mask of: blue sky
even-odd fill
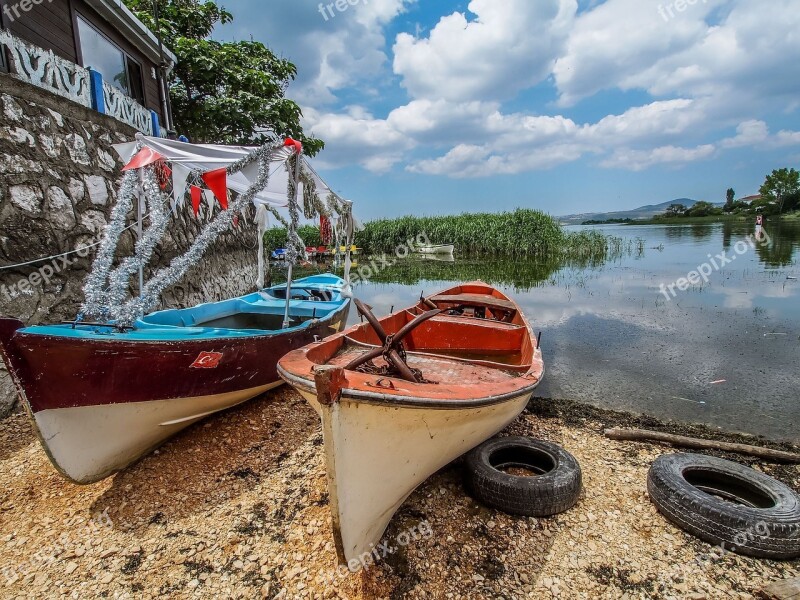
[[[216,30],[217,39],[257,39],[296,64],[300,75],[287,93],[303,107],[305,129],[326,141],[326,150],[314,161],[324,178],[342,195],[355,201],[361,218],[533,207],[556,215],[603,210],[621,210],[683,197],[724,202],[726,188],[733,186],[740,197],[756,193],[766,174],[775,168],[800,165],[800,0],[629,0],[342,0],[338,5],[307,0],[231,0],[225,5],[234,15],[234,22]]]

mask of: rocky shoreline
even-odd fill
[[[707,429],[601,410],[574,403],[537,399],[503,435],[530,435],[560,443],[577,457],[583,469],[585,490],[577,507],[552,519],[513,517],[479,505],[465,492],[459,460],[434,475],[407,500],[390,525],[379,560],[355,574],[337,569],[331,535],[325,474],[320,453],[322,438],[317,417],[294,391],[283,388],[195,426],[114,478],[86,488],[65,483],[52,469],[24,414],[17,413],[0,423],[0,596],[19,598],[64,597],[157,598],[473,598],[752,598],[770,582],[800,575],[800,561],[771,562],[727,554],[683,533],[664,520],[647,499],[646,473],[655,457],[675,450],[659,445],[610,441],[601,434],[605,427],[638,427],[792,450],[792,446]],[[756,467],[800,491],[800,466],[767,465],[744,457],[714,453]]]

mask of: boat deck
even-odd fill
[[[519,367],[512,366],[514,362],[514,355],[504,354],[475,356],[471,358],[463,354],[451,356],[413,352],[407,352],[407,363],[410,368],[420,370],[427,381],[439,383],[456,383],[460,385],[495,384],[520,377]],[[334,366],[345,366],[374,348],[367,346],[346,344],[327,364]],[[381,357],[372,362],[378,367],[386,366],[386,361]]]

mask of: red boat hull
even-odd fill
[[[102,341],[26,333],[18,320],[0,319],[0,351],[21,398],[36,426],[41,441],[56,468],[78,484],[96,481],[126,466],[180,430],[206,416],[252,398],[282,383],[276,369],[278,360],[288,352],[335,333],[345,325],[349,308],[347,303],[340,310],[324,320],[298,331],[249,337],[178,341]]]

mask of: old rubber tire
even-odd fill
[[[725,550],[758,558],[791,559],[800,556],[800,497],[787,486],[771,477],[739,464],[718,458],[692,454],[675,454],[660,457],[653,463],[648,476],[648,490],[651,500],[666,518],[682,529]]]
[[[466,456],[466,468],[467,484],[476,499],[487,505],[512,514],[536,517],[545,517],[561,513],[573,507],[578,501],[582,487],[582,476],[579,464],[573,456],[555,444],[526,437],[504,437],[491,439],[473,450]],[[540,474],[532,477],[510,475],[501,468],[520,467]]]

